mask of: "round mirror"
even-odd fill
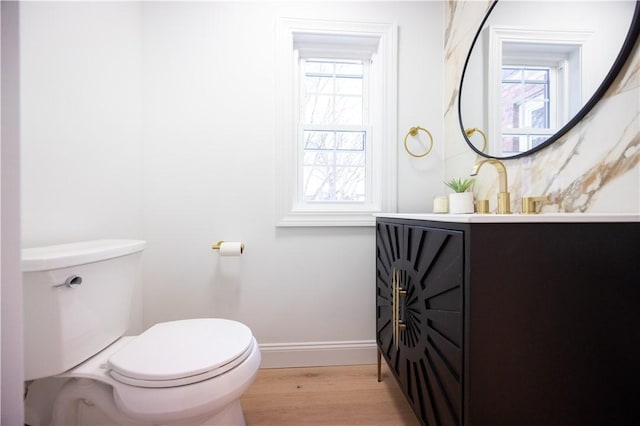
[[[627,0],[582,2],[568,1],[496,1],[491,6],[474,39],[464,66],[460,88],[458,110],[461,129],[468,144],[475,152],[486,157],[504,159],[521,157],[537,151],[557,140],[579,122],[601,98],[614,80],[634,46],[640,30],[640,2]]]

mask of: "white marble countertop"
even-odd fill
[[[640,214],[626,213],[551,213],[529,214],[456,214],[418,213],[380,213],[373,216],[378,217],[401,219],[407,219],[462,223],[565,223],[569,222],[576,223],[580,222],[584,223],[591,222],[640,222]]]

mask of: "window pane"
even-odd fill
[[[520,136],[510,135],[506,135],[508,136],[503,136],[502,141],[502,148],[503,154],[512,153],[519,153],[526,150],[526,137]]]
[[[352,125],[362,124],[363,119],[362,100],[360,97],[341,96],[336,96],[335,101],[335,115],[334,119],[336,124],[347,124]]]
[[[304,180],[305,184],[303,198],[306,201],[352,201],[361,202],[365,200],[365,171],[364,167],[341,167],[333,169],[328,167],[316,167],[304,166]]]
[[[507,67],[503,69],[502,94],[502,129],[525,129],[529,128],[548,129],[551,124],[550,104],[549,95],[550,89],[549,74],[549,68],[521,68]]]
[[[303,167],[303,200],[308,201],[365,201],[366,132],[360,131],[334,131],[336,132],[305,130],[304,135],[305,139]]]
[[[343,94],[351,95],[355,95],[362,96],[362,79],[356,78],[336,78],[336,93]]]
[[[502,140],[502,148],[504,154],[515,154],[527,151],[539,145],[548,139],[552,135],[533,135],[524,133],[519,135],[507,134],[503,135]]]
[[[548,111],[546,102],[527,102],[526,105],[525,127],[531,128],[544,129],[549,128]]]
[[[324,167],[327,166],[332,166],[335,162],[335,155],[333,151],[326,152],[320,151],[308,151],[304,153],[304,166],[320,166]]]
[[[308,95],[305,100],[305,115],[304,113],[305,122],[313,124],[327,124],[333,121],[333,95]]]
[[[522,118],[524,127],[537,128],[549,128],[549,121],[548,100],[546,96],[546,85],[540,84],[524,84],[523,87],[525,100],[523,110],[524,114]]]
[[[364,201],[364,193],[365,171],[364,167],[346,167],[337,169],[336,184],[336,188],[337,188],[335,196],[337,201]]]
[[[335,132],[309,131],[304,131],[304,150],[313,149],[318,150],[335,149]]]
[[[352,63],[335,61],[304,60],[305,68],[304,83],[305,97],[301,115],[305,123],[314,124],[363,124],[363,90],[364,79],[362,62],[356,62]]]
[[[365,143],[364,145],[365,138],[365,132],[337,132],[336,135],[336,149],[343,150],[365,150]]]
[[[363,77],[363,66],[361,62],[355,63],[336,63],[336,74],[343,76],[352,76]]]
[[[305,72],[308,74],[329,74],[329,75],[333,74],[334,65],[333,62],[317,61],[306,60],[305,63]]]
[[[533,136],[532,135],[530,144],[531,148],[537,147],[548,139],[549,139],[550,135],[546,135],[544,136]]]
[[[330,201],[332,198],[334,183],[331,179],[333,178],[331,171],[332,169],[324,167],[314,167],[304,166],[304,178],[303,197],[303,201]]]
[[[531,112],[531,127],[541,129],[549,129],[549,118],[548,109],[544,105],[539,108]]]
[[[538,81],[544,83],[549,81],[549,71],[546,69],[523,69],[523,80],[530,82]]]
[[[522,71],[519,67],[518,69],[504,67],[502,71],[502,79],[503,81],[507,80],[512,81],[520,81],[522,78]]]
[[[333,94],[333,79],[324,77],[309,77],[309,75],[306,79],[306,89],[307,93],[314,94]]]
[[[544,101],[545,99],[546,88],[544,84],[530,83],[526,83],[522,85],[523,92],[523,97],[527,100],[540,100]]]
[[[519,104],[521,99],[520,92],[520,83],[503,83],[502,88],[502,126],[508,128],[520,128],[520,123]]]
[[[336,164],[339,166],[365,166],[365,156],[364,152],[336,152]]]

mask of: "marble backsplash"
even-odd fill
[[[533,155],[524,158],[504,161],[508,171],[509,186],[513,212],[520,212],[520,201],[523,196],[548,196],[550,201],[542,211],[559,212],[608,212],[640,213],[640,45],[637,43],[625,66],[603,98],[581,122],[557,142]],[[444,117],[445,143],[445,179],[468,176],[475,161],[482,158],[468,148],[459,126],[457,101],[462,68],[476,31],[490,5],[491,1],[457,1],[449,0],[445,9],[445,85],[444,89],[445,113]],[[497,175],[492,167],[483,167],[477,177],[474,192],[477,199],[489,199],[492,211],[496,209]]]

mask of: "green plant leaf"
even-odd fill
[[[467,178],[463,180],[462,178],[452,179],[443,183],[457,193],[467,192],[465,191],[469,190],[475,181],[475,179],[471,178]]]

